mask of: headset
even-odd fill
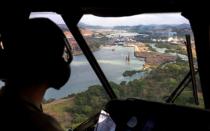
[[[0,44],[0,60],[2,64],[0,66],[0,70],[3,70],[0,75],[0,79],[18,81],[23,81],[23,83],[35,79],[39,79],[41,80],[48,79],[50,88],[51,87],[56,89],[60,89],[69,79],[71,71],[70,67],[70,63],[71,63],[73,59],[72,50],[70,43],[63,32],[54,22],[49,19],[45,18],[34,18],[26,20],[26,25],[22,27],[23,31],[18,33],[14,31],[12,35],[4,37],[4,41]],[[43,59],[39,52],[44,53],[45,49],[50,51],[50,55],[46,54],[46,59]],[[38,33],[38,37],[42,37],[35,40],[37,36],[30,36],[30,33],[34,31],[35,29],[35,34]],[[30,56],[32,57],[28,59],[24,54],[30,54],[30,52],[36,52]],[[7,45],[12,45],[9,49],[5,48],[4,50],[4,42]],[[44,33],[52,32],[53,36],[52,37]],[[34,49],[29,46],[30,42],[36,48]],[[42,27],[47,29],[45,31],[41,31]],[[23,60],[17,63],[17,59]],[[54,57],[56,57],[55,63],[53,61]],[[58,47],[57,55],[56,52],[56,47]],[[30,29],[30,25],[35,26]],[[20,33],[24,32],[25,36]],[[35,45],[36,42],[41,44]],[[39,65],[39,57],[41,62]],[[48,28],[51,31],[46,31]],[[25,43],[21,44],[23,40]],[[24,66],[28,64],[29,62],[29,66]],[[42,63],[44,67],[42,70]],[[44,75],[41,73],[46,71],[46,73],[43,73]],[[10,34],[6,32],[6,35]],[[48,37],[51,40],[47,40]],[[60,41],[62,43],[56,43]],[[18,55],[22,53],[19,57]],[[50,64],[47,63],[48,60]],[[55,56],[53,53],[54,50]],[[64,49],[60,49],[64,47]],[[30,66],[30,62],[32,63]],[[35,63],[33,66],[33,62]],[[15,66],[19,64],[19,66]],[[29,28],[29,30],[26,29]],[[38,71],[35,70],[38,69]],[[16,35],[13,34],[18,34]]]

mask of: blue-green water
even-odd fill
[[[134,56],[134,49],[133,47],[112,46],[108,47],[103,47],[98,51],[94,52],[94,55],[99,63],[106,76],[109,81],[112,81],[119,84],[122,81],[129,81],[140,78],[142,77],[144,73],[138,73],[134,75],[131,77],[124,77],[123,78],[122,73],[127,70],[138,70],[142,69],[144,62],[144,60],[139,59]],[[100,84],[100,82],[96,76],[90,65],[83,54],[79,56],[74,56],[74,60],[71,64],[71,69],[72,71],[71,76],[68,82],[59,90],[49,89],[45,95],[45,99],[54,98],[61,98],[73,93],[76,93],[87,90],[89,86],[97,84]],[[126,56],[130,55],[130,62],[125,61]]]
[[[124,71],[129,70],[139,70],[143,68],[144,60],[136,58],[134,55],[134,48],[132,47],[112,46],[108,46],[110,47],[103,47],[99,50],[95,52],[94,53],[95,56],[100,65],[108,80],[119,84],[120,82],[125,81],[131,81],[135,79],[141,78],[144,74],[142,71],[142,73],[138,73],[134,75],[131,77],[123,77],[122,75]],[[79,55],[81,56],[74,56],[74,59],[70,66],[72,71],[71,76],[68,82],[59,90],[50,89],[47,91],[45,95],[45,99],[53,98],[58,99],[56,98],[61,98],[73,93],[76,93],[81,92],[86,90],[91,86],[97,84],[101,84],[84,55]],[[153,48],[157,50],[158,52],[163,53],[165,52],[165,49],[161,49],[156,47],[156,46],[151,44]],[[187,56],[179,54],[178,53],[183,60],[187,60]],[[130,57],[130,62],[128,62],[124,59],[129,55]],[[0,80],[0,88],[3,84]]]

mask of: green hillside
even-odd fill
[[[153,70],[149,72],[145,72],[145,77],[143,78],[134,80],[127,83],[122,81],[120,85],[110,82],[113,89],[117,96],[121,99],[125,99],[130,97],[144,99],[154,101],[164,102],[166,97],[170,95],[170,94],[177,86],[189,70],[188,63],[181,60],[177,60],[176,63],[169,63],[163,64]],[[107,103],[108,99],[104,90],[101,85],[96,85],[88,88],[88,90],[77,94],[68,98],[58,100],[48,103],[44,105],[44,110],[53,116],[57,118],[57,120],[61,123],[64,128],[75,127],[82,122],[91,116],[99,112],[104,106]],[[191,83],[189,85],[183,92],[180,96],[175,103],[180,105],[195,106],[193,100]],[[202,97],[199,86],[199,93],[200,107],[203,107]]]

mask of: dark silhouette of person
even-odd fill
[[[18,131],[61,131],[63,130],[58,122],[52,117],[44,113],[41,106],[43,99],[43,97],[47,89],[51,87],[56,89],[60,89],[68,80],[70,76],[70,68],[69,64],[72,60],[72,56],[71,51],[66,52],[67,48],[66,44],[65,36],[60,28],[54,23],[50,20],[45,18],[36,18],[27,20],[22,28],[21,33],[16,33],[19,31],[9,31],[4,35],[2,32],[3,39],[2,37],[3,44],[9,44],[5,57],[6,57],[3,62],[5,66],[3,79],[6,85],[1,89],[0,96],[0,130],[3,131],[17,130]],[[68,56],[66,60],[63,56],[65,52]]]

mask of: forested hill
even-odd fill
[[[116,94],[120,99],[133,98],[137,98],[149,100],[154,101],[164,102],[166,97],[170,95],[170,94],[177,86],[189,70],[188,66],[186,66],[188,63],[178,59],[176,63],[171,63],[163,64],[151,71],[146,73],[145,77],[141,79],[137,79],[133,81],[127,83],[122,81],[120,85],[110,82],[111,86]],[[52,115],[57,114],[66,114],[57,118],[62,124],[64,128],[74,127],[76,126],[88,118],[101,110],[107,102],[109,100],[102,86],[98,85],[88,87],[88,90],[77,94],[76,95],[72,95],[65,99],[69,100],[70,106],[67,105],[66,101],[59,103],[55,101],[44,105],[45,111]],[[192,89],[191,85],[186,88],[176,102],[178,104],[190,106],[194,106],[194,103],[192,93]],[[202,98],[199,87],[199,100],[202,101]],[[201,107],[203,107],[203,103],[201,101]],[[68,122],[64,120],[68,118]]]
[[[191,34],[191,28],[189,24],[181,24],[175,25],[176,24],[172,25],[145,25],[129,26],[116,26],[112,29],[128,30],[127,31],[140,33],[141,34],[150,34],[158,32],[159,33],[166,31],[175,32],[180,36],[184,36],[186,34]]]

